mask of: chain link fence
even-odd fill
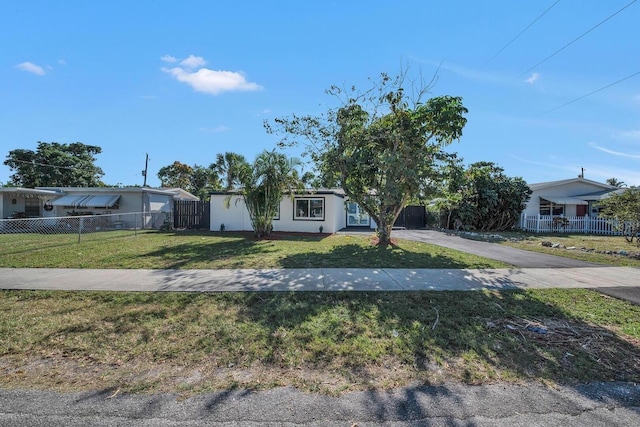
[[[79,216],[54,217],[19,219],[0,219],[0,242],[3,235],[14,234],[49,235],[78,235],[78,242],[89,236],[105,235],[115,231],[136,233],[141,230],[149,230],[170,229],[172,224],[171,212],[139,212],[135,213],[113,214]]]

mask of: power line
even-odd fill
[[[538,117],[559,109],[570,104],[585,98],[596,93],[615,85],[631,78],[635,76],[640,75],[640,71],[637,72],[605,86],[579,97],[574,99],[559,106],[549,110],[536,117]]]
[[[525,28],[513,38],[487,61],[484,65],[486,65],[490,62],[502,52],[531,27],[548,12],[561,1],[558,0],[554,3],[537,17]]]
[[[629,3],[591,28],[570,42],[566,44],[539,62],[522,73],[517,78],[521,77],[554,56],[586,35],[601,25],[621,12],[630,6],[638,0],[634,0]]]

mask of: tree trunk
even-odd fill
[[[383,220],[378,225],[378,232],[379,246],[384,248],[391,244],[391,236],[392,228],[393,224],[388,224],[385,219],[380,218]]]

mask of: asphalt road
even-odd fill
[[[291,388],[282,388],[259,392],[232,390],[181,400],[174,395],[139,396],[115,394],[114,390],[69,394],[35,391],[20,391],[0,390],[0,426],[120,426],[346,426],[350,427],[381,426],[587,426],[640,426],[640,385],[620,383],[598,383],[574,387],[549,388],[541,385],[520,386],[516,385],[465,386],[457,385],[403,388],[391,391],[370,391],[350,393],[338,398],[304,393]]]

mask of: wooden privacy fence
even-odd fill
[[[619,235],[623,234],[615,227],[615,222],[604,218],[583,216],[562,217],[546,215],[528,215],[524,212],[521,216],[520,227],[522,230],[539,233],[581,233],[588,234]]]
[[[210,229],[210,202],[181,200],[176,200],[174,203],[174,213],[173,224],[175,229]]]
[[[414,228],[421,228],[425,227],[426,223],[426,210],[425,206],[411,205],[413,206],[406,206],[401,212],[394,224],[394,227]]]

